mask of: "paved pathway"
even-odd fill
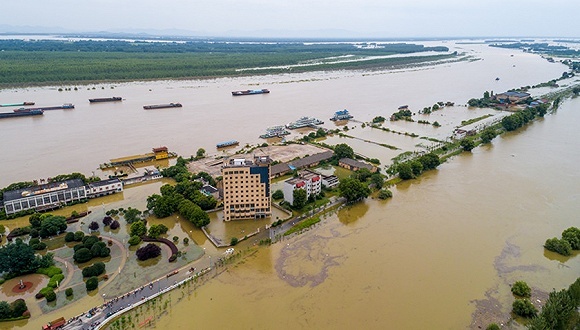
[[[68,267],[69,263],[64,259],[56,256],[54,256],[54,260],[55,260],[65,265],[66,272],[66,276],[64,280],[59,283],[59,289],[65,289],[68,284],[72,278],[74,273],[74,268],[71,264],[71,267]]]
[[[333,197],[334,199],[329,203],[318,208],[312,211],[306,213],[299,217],[296,217],[290,220],[286,221],[279,226],[275,227],[270,227],[269,232],[269,238],[274,242],[280,239],[284,233],[296,224],[306,219],[325,212],[330,208],[335,206],[346,202],[346,199],[342,197]]]
[[[109,316],[117,312],[133,306],[140,302],[148,299],[175,284],[182,281],[187,278],[192,276],[203,267],[209,266],[209,260],[201,258],[177,270],[177,273],[171,273],[118,297],[112,298],[105,297],[103,305],[94,308],[68,321],[70,322],[62,329],[72,329],[76,330],[83,329],[91,329],[95,328],[105,320]],[[194,271],[189,271],[194,268]],[[211,268],[210,272],[214,271]]]

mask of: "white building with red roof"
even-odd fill
[[[304,189],[307,194],[307,198],[320,194],[322,190],[322,176],[315,172],[307,170],[299,172],[299,175],[285,181],[283,190],[284,194],[284,200],[289,203],[293,205],[293,200],[294,190],[299,189]]]

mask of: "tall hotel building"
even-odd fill
[[[222,169],[222,183],[224,211],[224,221],[261,218],[267,217],[271,216],[270,179],[270,167],[271,159],[267,156],[254,157],[254,160],[240,159],[231,159],[226,163]]]

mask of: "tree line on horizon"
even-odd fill
[[[138,80],[149,79],[237,76],[252,74],[268,74],[288,72],[289,68],[263,70],[247,72],[238,70],[244,68],[285,66],[316,61],[324,58],[351,55],[360,57],[399,54],[409,54],[426,51],[448,52],[448,47],[427,47],[415,44],[389,44],[382,48],[360,48],[350,44],[319,44],[285,43],[266,44],[189,42],[181,43],[157,43],[114,41],[84,41],[70,42],[49,40],[33,41],[11,40],[0,41],[0,86],[7,86],[27,84],[59,84],[81,82]],[[441,55],[429,56],[416,55],[407,57],[376,59],[370,61],[324,64],[292,68],[292,72],[319,70],[377,67],[396,65],[404,65],[450,57],[455,55],[442,53]]]

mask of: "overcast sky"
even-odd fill
[[[514,36],[537,36],[580,37],[580,25],[577,20],[577,15],[580,11],[580,0],[574,0],[392,0],[211,0],[207,1],[191,0],[3,0],[0,9],[0,25],[6,33],[7,26],[18,27],[30,26],[54,29],[58,28],[79,32],[98,31],[187,30],[197,35],[208,36],[262,36],[338,36],[342,34],[346,37],[357,36],[392,38],[407,37]]]

